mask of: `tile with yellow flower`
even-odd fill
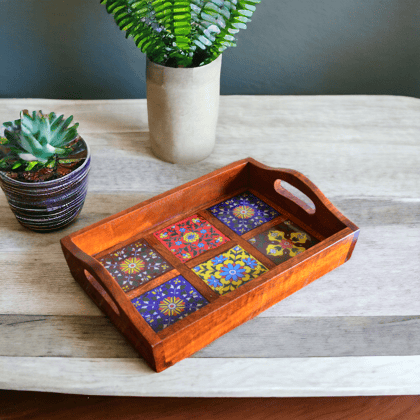
[[[269,270],[263,264],[248,253],[238,245],[225,252],[193,268],[194,272],[213,290],[222,295],[234,290],[249,281],[258,277]]]
[[[180,275],[168,281],[146,293],[132,300],[132,302],[138,311],[145,320],[152,328],[156,332],[160,331],[208,304],[208,302],[184,277]]]
[[[305,231],[289,220],[283,222],[261,233],[250,239],[249,242],[269,258],[276,264],[279,264],[303,252],[319,242]]]
[[[226,236],[213,226],[206,220],[196,215],[190,217],[172,225],[154,233],[155,237],[178,258],[183,262],[185,262],[199,255],[208,250],[216,248],[229,240]]]
[[[124,247],[98,259],[102,264],[114,278],[125,292],[127,292],[136,288],[152,279],[157,277],[169,271],[173,268],[158,252],[151,248],[149,244],[144,240],[140,240]]]

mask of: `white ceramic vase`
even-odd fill
[[[220,92],[220,76],[222,56],[220,55],[216,60],[205,66],[193,68],[177,68],[167,67],[154,63],[148,59],[146,65],[148,118],[152,150],[154,154],[162,160],[174,163],[188,164],[200,161],[209,156],[214,148],[215,142]]]

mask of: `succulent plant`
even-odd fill
[[[0,144],[9,149],[9,151],[5,157],[0,160],[0,170],[7,171],[20,170],[30,171],[34,168],[38,170],[44,167],[53,168],[57,165],[57,160],[66,157],[74,152],[77,147],[77,142],[81,139],[78,135],[77,130],[79,124],[77,123],[70,127],[69,126],[73,119],[73,115],[65,120],[63,115],[58,116],[53,112],[49,114],[43,114],[42,111],[34,112],[30,115],[27,109],[20,112],[20,119],[10,122],[4,122],[2,129],[4,132],[4,137],[0,137]]]
[[[148,56],[150,60],[156,63],[172,67],[195,67],[207,64],[215,60],[227,47],[236,46],[235,35],[242,29],[246,29],[246,24],[256,9],[255,5],[261,2],[261,0],[119,0],[100,0],[106,7],[108,13],[113,14],[116,22],[120,29],[126,32],[126,37],[133,37],[137,47]]]

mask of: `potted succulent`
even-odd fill
[[[120,29],[126,31],[126,37],[133,37],[138,48],[147,55],[146,71],[148,116],[152,150],[161,159],[176,163],[190,163],[202,160],[209,155],[214,148],[219,99],[220,85],[221,53],[227,48],[235,45],[235,35],[244,28],[255,10],[255,5],[262,0],[119,0],[101,0],[108,12],[113,15]]]
[[[17,219],[23,226],[36,231],[49,231],[59,229],[67,225],[75,219],[80,212],[85,200],[87,189],[87,178],[90,167],[90,152],[87,144],[77,133],[78,123],[71,126],[72,116],[64,120],[63,115],[58,116],[53,112],[47,115],[41,111],[30,113],[24,109],[20,114],[20,119],[2,124],[0,135],[0,184],[6,195],[9,204]]]

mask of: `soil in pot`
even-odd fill
[[[63,159],[56,159],[56,164],[54,168],[45,167],[28,171],[23,168],[18,168],[12,171],[5,171],[2,173],[9,178],[18,181],[29,183],[36,183],[58,179],[70,173],[75,170],[83,164],[87,157],[87,147],[85,141],[78,136],[73,142],[69,144],[69,147],[75,147],[72,153]],[[9,153],[9,147],[0,144],[0,160]]]

